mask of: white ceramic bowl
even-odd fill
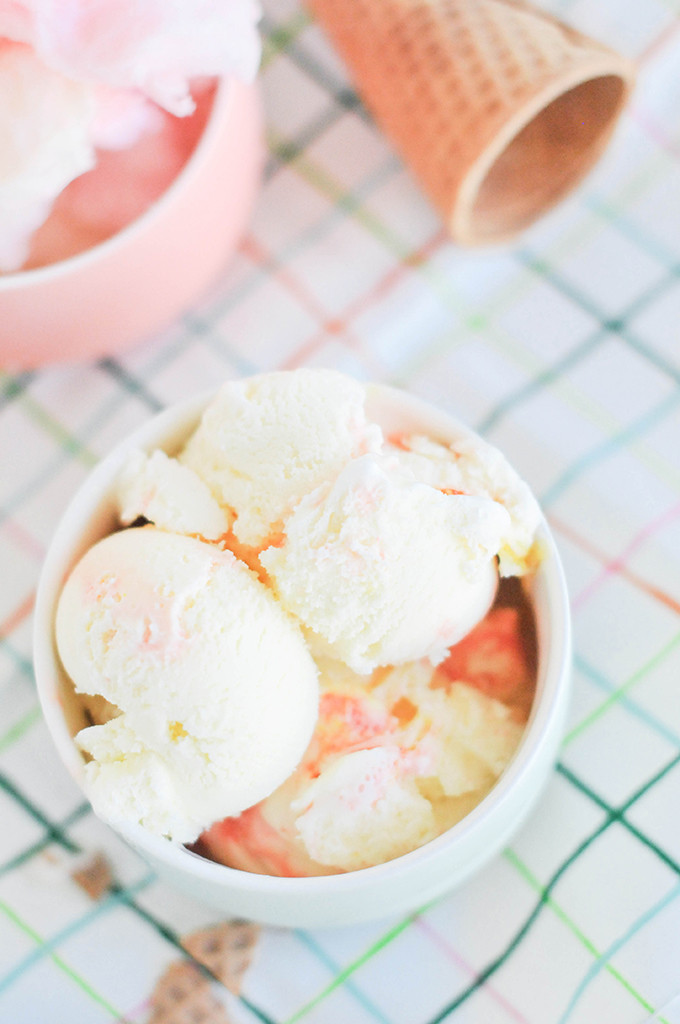
[[[539,648],[538,681],[533,709],[518,751],[491,793],[460,823],[424,847],[384,864],[343,874],[306,878],[282,878],[241,872],[207,860],[135,826],[119,830],[125,839],[168,881],[225,913],[275,925],[317,927],[342,925],[413,910],[462,882],[504,847],[530,811],[549,776],[555,758],[565,719],[571,668],[571,642],[569,605],[560,558],[546,523],[540,527],[546,554],[531,584]],[[55,608],[64,579],[80,556],[98,539],[117,527],[111,487],[131,446],[150,450],[160,447],[174,454],[195,426],[210,396],[202,395],[172,406],[149,421],[121,444],[92,471],[71,502],[57,528],[42,570],[35,611],[34,644],[35,673],[44,714],[58,751],[77,783],[82,786],[83,760],[73,741],[73,735],[86,723],[57,656],[54,635]],[[367,412],[390,431],[423,432],[437,439],[452,440],[471,431],[452,417],[403,392],[378,386],[371,388]]]

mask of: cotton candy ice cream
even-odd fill
[[[83,229],[82,219],[102,228],[98,208],[104,207],[111,235],[146,209],[167,188],[188,158],[191,148],[178,144],[170,122],[194,113],[197,105],[195,94],[207,82],[232,76],[252,82],[258,68],[262,48],[257,26],[261,11],[257,0],[96,0],[0,0],[0,272],[32,267],[65,258],[99,242],[109,235]],[[53,205],[64,189],[101,161],[102,151],[117,151],[105,163],[101,176],[92,175],[63,208],[53,212]],[[31,251],[33,233],[43,224],[47,229]],[[74,227],[63,214],[80,213]],[[146,159],[145,140],[150,142],[151,160]],[[121,151],[130,152],[131,161],[121,158]],[[111,194],[122,195],[117,208]]]
[[[309,875],[360,869],[407,853],[454,825],[484,798],[514,756],[530,708],[535,678],[531,618],[519,576],[529,574],[536,562],[535,532],[540,516],[534,498],[500,453],[462,429],[449,445],[417,429],[412,412],[404,417],[408,430],[394,431],[396,396],[391,391],[383,430],[377,391],[333,371],[308,369],[268,374],[224,384],[179,449],[130,452],[110,495],[121,530],[91,550],[69,580],[60,604],[57,633],[62,660],[78,691],[108,701],[107,722],[88,705],[95,724],[79,733],[78,742],[87,756],[88,789],[98,813],[111,822],[139,822],[152,831],[189,843],[202,831],[196,850],[236,868],[282,875]]]
[[[183,116],[194,110],[189,85],[192,77],[233,74],[251,81],[259,64],[261,45],[257,29],[261,11],[256,0],[128,0],[99,0],[95,3],[73,0],[0,0],[0,35],[32,45],[45,65],[78,80],[142,94],[176,115]]]
[[[30,236],[46,217],[56,197],[71,180],[91,168],[95,162],[95,152],[90,137],[96,109],[96,102],[91,88],[44,66],[27,47],[8,43],[0,39],[0,196],[0,271],[11,270],[22,264],[28,255]]]
[[[67,259],[112,237],[145,213],[170,187],[191,157],[200,139],[211,111],[214,89],[196,91],[197,110],[190,118],[176,118],[152,104],[144,96],[96,87],[97,110],[91,132],[91,142],[96,148],[96,166],[73,179],[56,198],[47,219],[34,233],[30,241],[30,252],[22,269],[31,269]]]
[[[260,582],[230,553],[196,539],[147,527],[113,533],[89,550],[69,577],[59,603],[56,628],[59,655],[77,690],[102,696],[121,713],[107,723],[81,730],[76,742],[92,758],[86,766],[86,785],[95,809],[112,824],[135,823],[179,841],[191,841],[211,822],[249,807],[277,787],[296,766],[310,738],[317,712],[317,671],[296,624]]]

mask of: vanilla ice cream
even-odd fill
[[[346,662],[355,672],[366,673],[381,665],[400,664],[424,656],[437,663],[483,616],[491,605],[496,587],[497,574],[494,560],[510,518],[500,503],[466,495],[448,495],[428,485],[404,480],[394,473],[391,460],[366,454],[349,462],[332,482],[304,497],[286,521],[283,542],[262,552],[260,558],[280,599],[312,633],[315,647]]]
[[[498,554],[501,575],[520,575],[529,571],[535,553],[533,549],[536,530],[540,520],[540,509],[528,486],[517,474],[500,451],[477,436],[462,436],[449,446],[420,435],[406,436],[391,439],[386,446],[410,477],[449,493],[462,493],[491,499],[501,505],[509,516]]]
[[[449,446],[417,429],[397,432],[373,414],[376,390],[332,371],[304,369],[225,383],[178,451],[131,451],[114,488],[113,501],[122,529],[90,549],[68,580],[59,605],[57,637],[60,656],[79,693],[108,701],[106,718],[79,732],[76,740],[87,756],[87,790],[100,815],[113,823],[134,822],[181,842],[199,841],[196,850],[239,869],[300,876],[354,870],[400,856],[450,828],[481,801],[513,758],[531,705],[535,673],[522,584],[507,577],[529,574],[537,559],[535,533],[541,514],[529,490],[498,451],[465,431]]]
[[[259,547],[280,530],[284,520],[300,500],[318,485],[334,477],[349,460],[368,451],[377,451],[383,439],[379,426],[367,423],[364,409],[365,395],[362,385],[334,371],[301,369],[293,373],[274,373],[226,383],[203,415],[202,422],[180,456],[180,461],[195,471],[208,484],[219,502],[236,514],[234,533],[241,543]]]
[[[297,625],[253,574],[227,550],[150,526],[113,533],[90,549],[69,577],[59,603],[56,627],[58,647],[64,665],[79,692],[101,695],[121,713],[107,723],[82,730],[77,737],[78,746],[92,758],[86,766],[86,783],[95,809],[111,823],[138,822],[153,831],[180,841],[194,840],[202,829],[222,816],[237,814],[275,789],[293,771],[309,740],[317,714],[317,671]]]
[[[217,540],[229,531],[234,517],[216,501],[206,483],[190,469],[159,450],[148,456],[139,449],[130,453],[117,482],[116,493],[120,522],[128,526],[140,517],[147,519],[159,528],[182,534],[196,535],[208,540]]]
[[[365,677],[356,675],[340,662],[319,658],[321,694],[318,722],[311,742],[298,769],[276,792],[240,817],[218,823],[203,836],[200,848],[216,859],[246,870],[285,875],[310,875],[363,868],[395,858],[427,842],[455,824],[485,796],[508,764],[521,739],[524,719],[517,712],[463,680],[454,681],[423,659]],[[498,617],[496,611],[490,615],[490,629],[495,632]]]

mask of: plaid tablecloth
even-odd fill
[[[551,0],[545,6],[640,61],[640,83],[610,150],[583,188],[511,246],[472,252],[453,247],[414,181],[358,103],[340,64],[297,0],[269,0],[264,24],[265,52],[262,73],[270,156],[254,219],[234,263],[204,303],[166,332],[121,358],[0,377],[0,1020],[5,1024],[142,1024],[156,978],[180,954],[180,936],[215,919],[214,911],[168,889],[94,817],[56,758],[38,707],[31,667],[30,622],[37,576],[56,518],[95,460],[154,410],[222,378],[299,365],[329,366],[410,389],[456,413],[505,450],[543,502],[566,565],[574,612],[575,666],[571,717],[551,783],[535,812],[508,849],[462,888],[416,914],[339,930],[264,929],[240,998],[214,987],[235,1022],[334,1024],[635,1024],[680,1022],[680,136],[680,3],[676,0]],[[69,877],[77,851],[105,850],[116,879],[110,895],[93,902]]]

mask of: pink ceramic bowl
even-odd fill
[[[263,153],[261,109],[257,87],[227,79],[218,88],[207,125],[189,159],[167,190],[138,218],[110,238],[77,255],[43,267],[0,276],[0,365],[10,369],[24,369],[59,361],[90,358],[122,351],[171,323],[198,299],[225,265],[243,233],[259,186]]]

